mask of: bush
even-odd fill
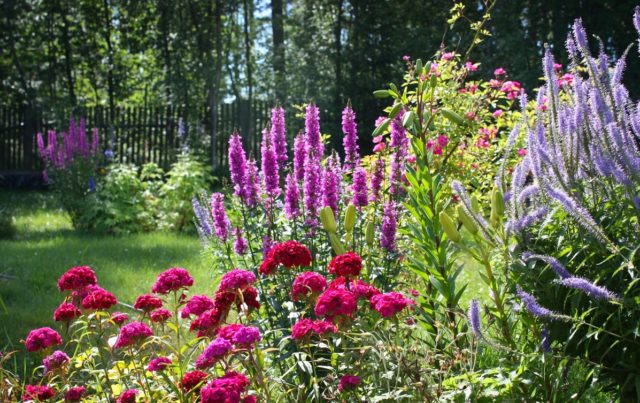
[[[15,234],[16,229],[15,228],[12,212],[9,208],[4,207],[0,206],[0,239],[8,239],[12,238]]]

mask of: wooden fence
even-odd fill
[[[261,131],[269,122],[271,105],[266,101],[255,100],[250,103],[246,100],[238,100],[231,103],[220,104],[217,111],[217,125],[213,140],[211,134],[212,113],[207,106],[201,108],[196,119],[187,119],[184,108],[179,106],[139,107],[119,107],[114,109],[113,114],[105,107],[78,107],[72,112],[77,119],[85,117],[87,131],[94,127],[99,131],[101,151],[112,149],[119,161],[140,164],[152,161],[166,168],[173,162],[183,142],[178,133],[180,118],[185,122],[187,138],[190,144],[216,164],[215,168],[227,168],[227,145],[229,137],[234,131],[241,133],[248,155],[259,156]],[[22,106],[0,106],[0,171],[37,171],[42,169],[42,163],[37,152],[36,134],[40,132],[44,134],[49,130],[65,131],[68,125],[68,121],[60,121],[49,116],[40,109]],[[211,157],[215,150],[215,158]]]

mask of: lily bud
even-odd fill
[[[442,224],[443,229],[447,236],[450,240],[456,243],[460,242],[461,237],[457,229],[450,216],[445,212],[441,212],[439,215],[439,219],[441,226]]]
[[[374,240],[375,234],[375,226],[373,221],[368,221],[366,227],[365,234],[365,238],[366,244],[371,247],[374,243],[375,239]]]
[[[331,234],[335,233],[337,229],[337,225],[335,219],[333,211],[328,205],[320,210],[320,219],[324,229]]]
[[[474,221],[469,216],[461,205],[458,205],[456,209],[458,217],[467,231],[468,231],[472,234],[476,234],[478,232],[478,228]]]
[[[347,208],[345,213],[344,226],[346,231],[348,232],[352,232],[355,226],[356,218],[356,209],[354,205],[353,204],[349,204]]]

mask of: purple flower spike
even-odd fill
[[[360,157],[359,152],[356,118],[355,112],[348,106],[343,110],[342,117],[342,128],[344,135],[343,140],[343,144],[345,155],[345,169],[353,169],[358,166]]]
[[[271,127],[271,142],[273,145],[277,157],[278,167],[283,168],[288,159],[287,154],[286,129],[285,120],[285,110],[281,107],[272,108]]]
[[[239,134],[235,133],[230,137],[229,142],[228,157],[231,180],[234,186],[234,194],[240,197],[244,200],[246,195],[244,193],[247,177],[247,164],[245,151],[242,144],[242,140]]]
[[[300,216],[300,194],[298,184],[293,174],[289,172],[286,177],[285,191],[284,202],[284,212],[287,219],[292,220]]]
[[[272,200],[280,194],[281,190],[279,186],[279,174],[277,156],[270,139],[270,133],[265,129],[262,134],[261,154],[262,172],[262,177],[264,190],[268,198]]]
[[[366,173],[365,168],[359,167],[354,170],[353,176],[353,184],[352,188],[353,192],[353,204],[357,207],[363,207],[368,205],[368,200],[367,177]]]
[[[558,281],[562,285],[566,287],[583,291],[585,293],[594,299],[610,301],[618,301],[619,297],[615,294],[608,290],[604,287],[595,285],[586,279],[578,277],[568,277]]]
[[[468,314],[469,320],[471,327],[473,333],[476,338],[482,338],[481,328],[480,309],[478,300],[474,299],[470,302]]]
[[[560,317],[558,314],[550,310],[539,305],[536,299],[531,295],[525,292],[518,286],[517,295],[521,300],[527,310],[534,316],[544,319],[559,319]]]
[[[211,208],[213,220],[213,224],[215,231],[216,236],[223,241],[226,241],[229,234],[230,227],[230,223],[225,210],[224,201],[224,195],[221,193],[213,193],[211,199]]]
[[[381,237],[380,241],[381,247],[390,252],[395,252],[396,250],[397,215],[396,207],[394,201],[390,201],[385,204],[383,214],[381,229]]]

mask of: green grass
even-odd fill
[[[111,291],[125,304],[133,304],[136,296],[149,290],[157,274],[171,267],[177,266],[187,268],[196,280],[192,292],[212,294],[215,274],[209,259],[202,255],[199,241],[196,236],[168,233],[156,233],[113,236],[77,232],[72,229],[69,218],[54,202],[50,194],[31,192],[0,192],[0,205],[12,208],[17,232],[15,239],[0,241],[0,348],[24,350],[19,343],[33,327],[56,326],[51,315],[63,298],[55,286],[59,276],[72,266],[89,265],[95,270],[101,286]],[[118,306],[117,309],[126,310],[126,306]]]

